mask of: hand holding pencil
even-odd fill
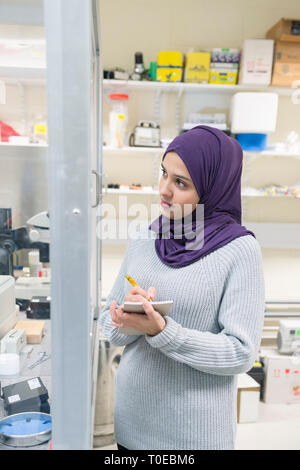
[[[124,300],[130,302],[135,301],[137,302],[145,300],[143,299],[137,299],[137,295],[141,296],[145,298],[149,301],[154,300],[155,296],[156,290],[154,286],[148,287],[150,288],[146,291],[139,286],[131,277],[127,275],[126,278],[130,284],[134,287],[128,293]]]

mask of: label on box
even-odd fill
[[[35,124],[34,127],[34,132],[37,134],[46,134],[47,132],[47,126],[43,124]]]
[[[14,403],[18,401],[20,401],[20,397],[19,394],[18,394],[8,397],[8,402],[10,403]]]
[[[27,382],[31,390],[38,388],[42,387],[41,386],[41,385],[38,378],[33,378],[35,379],[28,380]]]

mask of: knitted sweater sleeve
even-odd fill
[[[117,306],[121,305],[124,301],[124,283],[127,273],[127,265],[128,263],[130,246],[129,246],[126,253],[124,258],[119,272],[112,289],[107,299],[106,305],[100,314],[100,324],[104,335],[108,341],[115,345],[120,346],[124,346],[132,343],[141,336],[137,335],[130,335],[124,334],[119,332],[119,328],[111,325],[112,320],[110,313],[110,305],[113,300],[117,300]]]
[[[218,318],[220,332],[216,333],[185,328],[170,317],[166,317],[166,326],[162,332],[155,336],[145,335],[146,340],[153,348],[157,348],[165,355],[177,361],[200,371],[217,375],[231,375],[238,374],[248,371],[253,365],[260,345],[264,315],[264,281],[263,266],[260,246],[254,237],[252,242],[241,246],[233,253],[232,259],[226,261],[219,257],[220,265],[215,267],[217,269],[229,262],[228,273],[219,305]],[[213,278],[207,281],[213,284]]]

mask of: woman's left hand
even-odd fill
[[[145,315],[143,314],[128,313],[124,312],[123,305],[119,306],[116,310],[117,303],[115,300],[111,303],[110,310],[113,321],[112,320],[111,325],[116,326],[120,328],[132,328],[136,330],[140,331],[151,336],[159,334],[165,327],[166,323],[164,319],[159,312],[155,311],[150,302],[149,303],[146,299],[143,303],[143,307],[145,311]]]

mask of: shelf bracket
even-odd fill
[[[176,108],[175,112],[176,120],[176,135],[178,135],[180,134],[181,124],[181,99],[183,92],[183,87],[180,87],[180,88],[177,94],[176,101]]]
[[[156,92],[155,96],[154,105],[154,121],[158,124],[160,125],[160,117],[161,99],[161,89],[158,89]]]

